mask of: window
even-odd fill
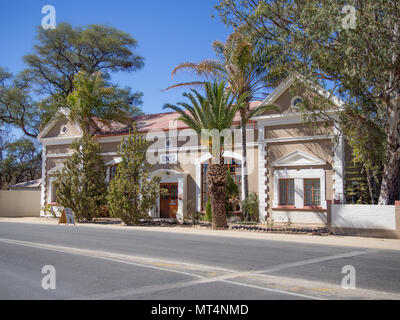
[[[61,126],[60,131],[61,136],[62,135],[65,135],[67,132],[67,127],[68,126],[65,125]]]
[[[318,207],[321,205],[320,194],[320,179],[304,179],[304,204],[305,206]]]
[[[294,206],[295,204],[294,189],[294,179],[280,179],[279,182],[279,205],[284,206]]]
[[[171,187],[171,200],[175,201],[178,200],[178,185],[172,184]]]
[[[56,203],[57,201],[57,189],[58,189],[56,185],[53,180],[53,182],[51,184],[51,203]]]
[[[109,172],[109,178],[110,182],[115,176],[117,171],[117,168],[118,164],[116,164],[111,166],[110,165]]]
[[[276,170],[275,168],[274,173],[272,206],[277,209],[286,207],[298,210],[302,209],[307,210],[317,210],[326,209],[326,194],[325,169],[288,169]]]
[[[165,143],[165,148],[168,149],[172,146],[172,139],[170,138],[166,138]]]
[[[49,191],[47,199],[48,203],[57,203],[57,190],[58,190],[57,186],[55,182],[56,182],[56,177],[52,176],[49,179],[49,187],[48,191]]]
[[[239,197],[241,200],[241,191],[242,193],[241,186],[242,183],[241,178],[241,162],[235,159],[225,159],[225,163],[227,167],[227,170],[229,170],[231,175],[238,186],[239,188]],[[208,200],[207,179],[206,175],[207,171],[208,164],[203,164],[201,167],[201,209],[203,212],[206,208],[206,205]]]
[[[292,98],[291,105],[293,110],[298,110],[300,105],[304,102],[303,101],[301,97],[297,96]]]

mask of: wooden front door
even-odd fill
[[[176,214],[178,210],[178,183],[161,183],[160,186],[161,191],[160,192],[160,217],[163,218],[176,218]]]

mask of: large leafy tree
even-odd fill
[[[231,26],[245,25],[251,28],[257,36],[265,41],[280,44],[283,55],[290,55],[289,63],[285,66],[290,70],[299,72],[307,79],[320,85],[339,96],[345,102],[342,123],[349,127],[359,124],[371,129],[363,132],[369,132],[368,139],[356,134],[352,145],[367,144],[383,132],[384,157],[379,204],[393,204],[400,179],[400,8],[397,0],[371,1],[366,0],[346,1],[298,0],[294,1],[274,0],[265,1],[233,0],[221,0],[217,7],[223,20]],[[318,108],[303,110],[313,114],[322,115],[330,106],[326,103],[321,103]],[[348,4],[354,5],[355,21],[351,15],[351,10],[346,12]],[[372,148],[362,147],[359,152],[366,151],[361,157],[365,158]],[[378,153],[381,149],[376,147],[373,158],[379,159]],[[356,22],[352,27],[351,22]]]
[[[223,159],[224,146],[227,142],[226,130],[231,130],[232,123],[239,108],[243,107],[247,98],[247,93],[236,99],[231,90],[227,88],[225,81],[211,83],[205,82],[205,96],[192,88],[191,93],[185,93],[184,96],[189,99],[189,103],[184,102],[180,102],[176,105],[166,104],[163,108],[169,108],[181,114],[178,120],[183,122],[196,132],[200,138],[202,142],[206,144],[212,157],[207,169],[207,183],[209,195],[211,202],[212,212],[213,218],[212,225],[214,229],[227,227],[225,204],[225,198],[226,194],[225,190],[227,170]],[[212,137],[213,132],[217,134]]]
[[[131,97],[128,90],[121,89],[115,86],[108,86],[105,81],[100,72],[90,75],[84,72],[80,72],[75,75],[74,84],[74,90],[67,96],[67,106],[71,111],[69,116],[71,120],[79,124],[85,134],[89,134],[95,126],[95,118],[101,121],[114,120],[125,121],[129,121],[129,116],[139,113],[139,108],[131,106]]]
[[[27,136],[32,137],[36,137],[39,131],[40,119],[40,113],[38,104],[39,103],[32,98],[32,84],[26,76],[22,74],[15,76],[4,69],[0,67],[0,122],[19,128]]]
[[[8,143],[10,138],[7,131],[7,126],[0,122],[0,161],[3,160],[4,155],[6,147]]]
[[[101,25],[91,25],[84,27],[73,27],[66,23],[60,23],[55,30],[45,30],[39,26],[37,33],[37,42],[34,47],[34,52],[23,57],[27,68],[15,77],[0,68],[0,120],[13,125],[23,130],[26,135],[33,137],[37,136],[40,126],[45,124],[59,108],[65,106],[67,97],[73,92],[75,77],[81,71],[89,75],[101,72],[105,80],[109,81],[112,73],[122,71],[132,72],[141,69],[144,64],[144,59],[135,52],[137,41],[128,34],[115,28]],[[126,90],[132,105],[140,105],[142,93],[132,92],[128,87]],[[107,85],[112,86],[109,82]]]
[[[41,167],[41,154],[34,142],[30,139],[24,138],[19,138],[17,140],[4,144],[3,149],[4,155],[1,155],[0,160],[0,189],[5,186],[35,179],[40,177]]]
[[[89,135],[85,135],[80,139],[74,141],[71,145],[74,154],[64,162],[63,169],[57,174],[55,184],[57,201],[63,206],[72,209],[78,220],[86,219],[91,220],[95,217],[100,216],[102,209],[100,207],[106,204],[107,191],[106,176],[106,166],[101,155],[101,147],[95,139]]]
[[[248,198],[247,146],[247,137],[246,124],[250,118],[259,114],[273,110],[279,111],[278,107],[274,105],[260,105],[255,108],[250,108],[251,101],[258,100],[262,100],[266,95],[269,87],[274,86],[285,74],[276,62],[277,58],[274,46],[265,47],[265,42],[260,41],[256,38],[251,36],[247,29],[242,27],[235,30],[228,38],[226,42],[216,41],[212,44],[217,55],[218,60],[204,60],[198,63],[190,62],[181,63],[173,69],[172,73],[173,77],[178,71],[188,70],[193,71],[198,80],[171,85],[168,89],[185,86],[196,86],[203,85],[206,79],[222,80],[226,81],[233,94],[238,98],[245,93],[247,97],[243,106],[239,110],[241,118],[241,133],[242,155],[243,159],[242,168],[244,175],[243,183],[244,185],[244,197]],[[261,55],[266,52],[267,50],[269,55]]]
[[[111,180],[109,190],[108,201],[110,208],[110,215],[121,218],[125,224],[130,225],[138,224],[140,220],[148,217],[149,211],[155,204],[155,202],[160,192],[159,187],[160,177],[150,177],[151,166],[146,159],[146,153],[149,144],[142,135],[137,132],[136,127],[129,136],[127,140],[122,142],[120,146],[119,155],[122,161],[118,164],[116,176]]]
[[[73,81],[76,74],[81,71],[91,74],[101,71],[105,75],[110,76],[110,73],[120,71],[136,71],[143,67],[143,58],[134,52],[137,46],[137,41],[128,34],[115,28],[102,25],[91,25],[84,27],[73,27],[67,23],[62,23],[52,30],[48,30],[38,27],[37,39],[38,43],[34,47],[34,53],[24,56],[24,60],[28,67],[26,71],[35,83],[39,91],[51,95],[59,93],[65,97],[73,91],[74,85]]]

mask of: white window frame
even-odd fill
[[[117,164],[118,165],[122,160],[122,158],[120,157],[114,157],[112,160],[106,163],[107,170],[106,175],[106,183],[109,183],[111,179],[110,174],[110,169],[112,166]]]
[[[279,179],[294,179],[295,195],[295,209],[304,209],[304,179],[320,179],[320,187],[321,193],[320,197],[322,209],[327,209],[326,195],[325,169],[284,169],[280,170],[274,170],[274,191],[273,208],[279,208]]]
[[[55,178],[54,176],[49,178],[49,189],[47,203],[54,203],[57,201],[52,201],[53,199],[53,190],[55,186],[54,187],[54,183],[56,179],[56,176]]]

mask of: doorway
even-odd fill
[[[176,218],[176,216],[178,209],[178,183],[161,183],[160,186],[160,217],[163,218]]]

